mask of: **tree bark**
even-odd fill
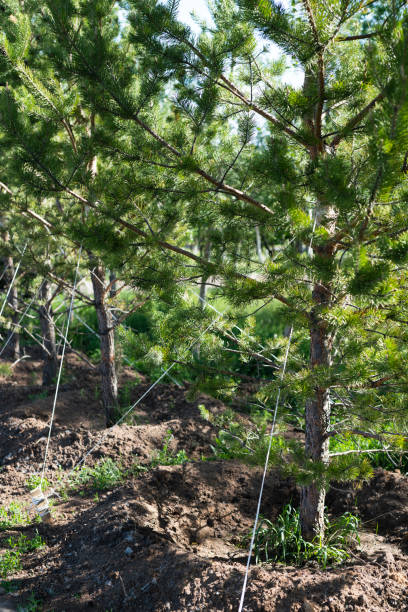
[[[55,326],[54,322],[51,302],[52,298],[51,286],[48,280],[44,280],[41,289],[41,297],[43,302],[39,309],[39,314],[43,345],[43,368],[42,385],[48,386],[54,383],[57,374],[58,366],[58,362],[56,344]]]
[[[8,302],[12,310],[12,326],[10,334],[13,334],[9,344],[9,348],[11,355],[11,357],[14,361],[19,359],[20,355],[20,334],[17,327],[20,316],[18,312],[18,290],[15,282],[9,294]],[[10,282],[14,272],[14,263],[12,257],[8,257],[7,261],[10,278]]]
[[[314,396],[306,403],[305,416],[305,455],[314,462],[321,462],[327,465],[329,461],[329,439],[327,435],[330,427],[330,404],[329,389],[325,387],[316,387]],[[302,534],[305,539],[311,541],[315,536],[324,537],[324,510],[326,490],[323,482],[315,481],[309,485],[302,487],[301,494],[300,516],[301,520]],[[324,366],[328,368],[331,364],[332,342],[332,335],[328,333],[326,324],[313,311],[310,332],[311,345],[310,350],[310,367]],[[313,298],[319,306],[325,303],[324,288],[316,285],[313,292]]]
[[[319,386],[315,388],[314,396],[307,401],[305,409],[305,455],[314,462],[327,465],[329,461],[329,440],[328,433],[330,429],[330,395],[328,386]],[[332,293],[330,283],[316,282],[313,287],[312,298],[314,305],[310,314],[310,369],[323,368],[328,370],[332,364],[332,353],[334,337],[334,332],[328,328],[327,322],[321,315],[322,310],[329,308],[332,300]],[[302,487],[301,494],[300,517],[303,537],[310,542],[315,536],[323,538],[324,534],[324,510],[326,489],[324,481],[316,480],[309,485]],[[336,211],[330,207],[322,207],[319,211],[319,217],[324,215],[324,225],[330,234],[334,234],[336,223]],[[329,244],[316,250],[318,255],[328,261],[334,257],[334,246]]]
[[[108,427],[114,425],[118,401],[118,397],[117,378],[115,364],[115,346],[112,314],[105,302],[106,293],[105,280],[105,269],[99,261],[91,273],[96,313],[97,313],[98,327],[100,338],[101,359],[100,366],[102,403],[105,411],[106,419],[106,423]]]

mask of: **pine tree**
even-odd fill
[[[408,24],[403,2],[378,2],[382,10],[356,0],[323,0],[299,0],[286,10],[277,2],[245,0],[212,3],[212,23],[197,36],[177,20],[177,3],[162,4],[153,0],[129,0],[126,4],[128,26],[120,30],[113,0],[41,2],[8,24],[3,42],[5,74],[11,73],[16,84],[2,93],[0,113],[5,136],[15,151],[24,193],[58,194],[69,202],[61,216],[49,206],[46,217],[72,239],[82,243],[131,284],[176,301],[180,286],[196,278],[217,279],[217,292],[238,307],[275,300],[295,330],[288,375],[282,386],[304,406],[305,447],[293,450],[290,465],[303,484],[301,506],[302,531],[307,539],[323,534],[325,492],[330,479],[368,473],[368,464],[359,456],[330,453],[330,441],[345,434],[391,441],[390,422],[406,401],[405,330],[397,311],[406,308],[405,287],[407,185],[406,98]],[[178,310],[166,321],[167,355],[194,336],[194,325],[205,319],[203,310]],[[267,45],[273,43],[304,71],[303,87],[297,88],[281,83],[286,60],[273,61],[260,47],[259,36]],[[192,235],[211,225],[211,252],[207,258],[185,247]],[[254,238],[257,227],[266,244],[277,250],[262,265],[256,257]],[[28,57],[29,27],[46,33],[36,44],[43,53]],[[280,384],[278,377],[262,388],[263,397],[271,402]],[[219,334],[212,339],[212,360],[222,344]],[[89,163],[97,157],[98,174],[91,173]]]

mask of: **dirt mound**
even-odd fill
[[[159,385],[137,408],[134,422],[101,433],[100,406],[95,398],[96,374],[70,355],[68,373],[71,378],[64,383],[63,410],[58,411],[51,444],[48,477],[55,483],[58,473],[66,474],[91,446],[105,436],[97,450],[88,460],[93,464],[99,457],[110,457],[129,470],[134,463],[147,465],[156,451],[162,447],[167,431],[172,430],[171,452],[183,449],[191,461],[181,465],[159,466],[129,477],[111,491],[95,493],[92,489],[70,492],[67,499],[57,501],[51,523],[36,524],[0,533],[0,549],[8,536],[22,534],[33,537],[37,528],[48,547],[25,555],[22,570],[12,576],[17,589],[16,595],[1,595],[0,601],[23,602],[34,592],[44,611],[109,610],[139,610],[145,612],[223,611],[237,610],[246,562],[246,550],[241,547],[243,537],[249,533],[254,519],[262,471],[234,462],[203,460],[201,456],[212,457],[210,448],[218,429],[200,417],[199,405],[203,404],[214,412],[224,409],[219,402],[204,396],[193,402],[187,401],[186,390],[171,384]],[[349,485],[335,488],[328,496],[329,511],[336,515],[350,509],[359,513],[365,523],[361,546],[344,566],[323,571],[317,567],[300,568],[266,565],[251,568],[245,607],[246,611],[322,611],[326,612],[408,610],[408,559],[405,553],[408,510],[408,479],[400,474],[377,470],[374,479],[355,490]],[[2,505],[27,499],[26,476],[40,469],[44,453],[52,392],[46,397],[28,397],[41,389],[32,385],[18,389],[18,369],[13,379],[0,386],[0,394],[8,400],[0,406],[0,485],[2,489]],[[299,491],[293,483],[280,477],[278,471],[271,471],[266,482],[262,513],[273,521],[286,502],[298,503]],[[148,385],[125,374],[124,382],[129,381],[129,404],[144,393]],[[27,382],[34,363],[22,362],[22,380]]]

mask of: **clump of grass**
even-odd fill
[[[126,476],[126,473],[119,464],[110,458],[104,458],[99,460],[94,467],[83,466],[80,470],[76,472],[70,482],[72,488],[79,488],[85,486],[90,486],[98,491],[110,489],[122,482]]]
[[[0,576],[3,578],[7,578],[10,573],[13,573],[22,569],[21,560],[21,553],[17,550],[13,550],[7,551],[0,557]]]
[[[156,467],[159,465],[179,465],[189,461],[189,459],[184,449],[180,450],[176,453],[170,451],[169,447],[170,443],[174,436],[171,430],[168,430],[166,434],[162,449],[158,450],[153,456],[151,462],[151,467]]]
[[[316,538],[311,543],[302,538],[299,511],[287,503],[274,523],[262,516],[255,533],[254,548],[256,563],[265,562],[280,562],[285,564],[302,565],[314,560],[325,569],[329,565],[341,564],[350,557],[349,551],[352,545],[359,543],[358,529],[359,519],[350,513],[346,513],[339,518],[331,522],[325,516],[325,539]],[[250,536],[246,536],[244,540],[245,544],[250,540]]]
[[[24,510],[23,506],[15,502],[12,502],[9,507],[0,507],[0,530],[5,530],[17,526],[23,526],[28,524],[29,520],[27,512]]]

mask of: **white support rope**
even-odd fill
[[[4,344],[0,352],[0,356],[1,356],[11,340],[15,333],[18,327],[20,327],[22,320],[24,319],[40,291],[44,281],[42,281],[39,287],[30,301],[25,310],[16,324],[14,324],[14,328]]]
[[[277,394],[272,424],[270,430],[268,447],[265,462],[259,495],[255,519],[251,539],[248,555],[244,579],[238,612],[242,612],[248,579],[250,565],[258,522],[266,477],[274,432],[281,391],[281,386],[280,386]],[[281,378],[281,383],[282,383],[285,375],[289,351],[291,343],[293,328],[291,325],[289,336],[283,367]]]
[[[2,316],[3,312],[12,288],[19,270],[23,257],[28,243],[26,242],[23,249],[21,258],[15,269],[14,273],[12,278],[6,295],[1,308],[0,311],[0,317]]]
[[[68,334],[75,294],[78,273],[82,250],[82,246],[81,246],[78,257],[75,274],[73,287],[71,295],[70,307],[68,313],[62,353],[61,355],[54,398],[51,415],[47,440],[40,483],[40,491],[44,478],[48,454],[51,436],[58,394],[63,365]]]
[[[134,409],[159,383],[172,369],[177,364],[174,362],[163,372],[137,400],[121,417],[115,424],[113,428],[123,422],[124,420]],[[94,450],[99,447],[108,436],[112,428],[110,428],[96,443],[89,451],[87,451],[80,461],[79,460],[59,484],[60,487],[79,466],[83,464],[89,455],[91,455]],[[221,313],[218,317],[207,326],[203,332],[201,332],[197,339],[193,341],[185,351],[186,354],[193,348],[196,343],[198,343],[205,334],[218,320],[225,313]]]

